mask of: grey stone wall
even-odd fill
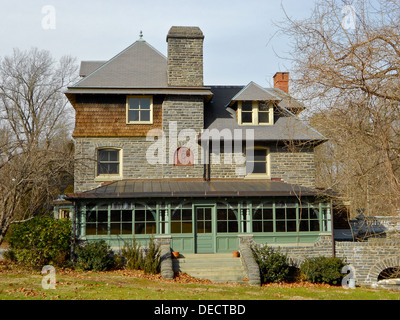
[[[96,175],[96,154],[98,148],[110,147],[122,149],[122,165],[123,169],[121,179],[148,179],[171,178],[191,178],[202,179],[204,174],[204,166],[201,160],[203,152],[200,146],[196,144],[193,150],[196,162],[193,166],[176,166],[171,162],[176,149],[171,142],[174,138],[169,136],[171,123],[175,122],[178,134],[183,129],[190,129],[197,133],[201,132],[203,124],[203,103],[202,98],[190,97],[170,97],[163,102],[163,130],[166,137],[166,164],[151,164],[146,157],[146,153],[149,147],[154,144],[154,141],[146,141],[146,137],[100,138],[76,138],[75,192],[81,192],[99,186],[102,181],[95,181]],[[269,146],[270,152],[270,178],[281,180],[288,183],[298,184],[309,187],[315,187],[315,178],[314,155],[312,150],[302,150],[298,152],[291,152],[276,146]],[[236,168],[244,168],[244,165],[235,163],[234,154],[224,154],[222,148],[219,154],[211,152],[210,163],[211,179],[220,178],[244,178]],[[189,139],[180,141],[176,136],[176,147],[185,145]],[[241,157],[246,156],[242,152]],[[228,164],[227,158],[231,158]]]
[[[335,246],[336,248],[336,256],[344,258],[346,262],[354,267],[355,271],[355,278],[357,283],[361,285],[369,285],[374,286],[377,282],[379,274],[385,269],[400,266],[400,241],[392,241],[384,239],[370,239],[369,241],[363,242],[337,242]]]
[[[315,187],[315,172],[314,151],[310,148],[306,148],[294,150],[291,150],[285,147],[279,146],[271,146],[270,149],[271,154],[270,158],[271,178],[276,178],[288,183],[297,184],[307,187]]]
[[[169,157],[163,167],[163,178],[203,178],[204,168],[201,159],[202,151],[196,140],[197,136],[203,128],[204,120],[203,110],[204,106],[203,98],[194,96],[169,96],[165,98],[162,106],[163,110],[162,128],[166,138],[166,149]],[[177,147],[187,145],[194,154],[194,165],[190,166],[177,166],[173,164],[173,156]],[[170,135],[172,127],[176,127],[176,137]],[[184,129],[190,135],[185,138]]]
[[[256,261],[253,254],[251,247],[254,244],[252,240],[252,236],[244,235],[239,235],[239,249],[241,261],[244,267],[247,278],[250,285],[259,286],[261,285],[261,281],[260,270]]]
[[[266,145],[269,149],[269,158],[270,178],[293,184],[298,184],[307,187],[315,187],[315,166],[313,149],[309,148],[297,150],[293,151],[281,146],[271,145]],[[223,146],[219,153],[210,150],[210,166],[211,178],[244,178],[243,174],[236,170],[238,168],[244,168],[243,164],[237,164],[233,155],[229,153],[225,154],[223,152]],[[240,156],[245,158],[245,154],[241,152]]]
[[[204,36],[201,30],[197,27],[172,27],[167,35],[168,49],[168,84],[171,86],[203,86],[203,42]]]
[[[129,138],[75,138],[75,158],[76,160],[74,177],[75,192],[82,192],[99,186],[104,181],[96,180],[96,168],[97,148],[109,147],[122,149],[122,175],[114,180],[125,179],[131,179],[142,178],[155,179],[163,176],[163,165],[153,165],[148,162],[146,158],[146,150],[155,142],[147,141],[145,137],[131,137]]]
[[[281,251],[286,254],[292,266],[300,267],[302,263],[306,258],[310,258],[322,256],[328,257],[335,256],[344,259],[345,263],[353,266],[355,271],[354,277],[357,285],[366,286],[376,286],[379,274],[385,269],[395,267],[400,267],[400,242],[383,239],[371,239],[365,242],[335,242],[333,247],[331,234],[327,233],[322,233],[318,241],[312,244],[275,245],[280,247]],[[253,245],[256,245],[253,241]]]

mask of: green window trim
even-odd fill
[[[193,233],[193,213],[192,204],[174,204],[170,206],[170,234],[182,234]]]
[[[157,234],[157,207],[155,203],[153,203],[150,205],[141,202],[134,205],[134,235],[143,234]]]
[[[212,223],[216,229],[215,233],[221,236],[242,233],[270,234],[327,232],[331,231],[331,209],[329,203],[312,203],[304,202],[298,203],[282,200],[268,201],[250,200],[243,201],[216,201],[211,205],[215,205],[215,218],[194,219],[194,214],[197,203],[188,201],[171,203],[150,201],[131,202],[87,203],[81,206],[77,230],[80,236],[108,236],[131,235],[149,235],[160,234],[183,235],[195,234],[195,222]],[[208,202],[208,207],[212,204]]]
[[[217,205],[217,233],[239,233],[239,225],[240,225],[238,217],[238,212],[240,212],[240,206],[236,209],[228,203],[219,202]]]

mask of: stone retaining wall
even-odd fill
[[[377,284],[379,275],[384,269],[400,266],[400,242],[383,239],[371,239],[365,242],[335,242],[333,247],[331,234],[320,234],[319,240],[312,244],[276,245],[271,244],[270,247],[279,247],[287,256],[291,265],[299,267],[305,259],[314,257],[323,256],[329,257],[334,256],[344,259],[345,263],[353,266],[355,271],[354,278],[356,281],[357,285],[374,286]],[[247,235],[245,241],[251,245],[257,245],[253,240],[251,235]]]

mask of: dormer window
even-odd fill
[[[153,124],[153,102],[151,96],[127,96],[127,124]]]
[[[242,125],[273,125],[273,104],[268,102],[258,101],[238,101],[238,123]]]

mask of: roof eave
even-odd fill
[[[252,191],[215,191],[193,192],[187,191],[189,192],[146,192],[124,193],[82,193],[68,194],[65,199],[70,201],[88,199],[110,199],[119,198],[117,199],[126,198],[163,198],[190,197],[194,198],[203,197],[236,197],[241,196],[245,197],[280,196],[298,196],[299,192],[293,191],[266,191],[262,192]],[[301,196],[317,196],[316,192],[309,191],[303,192],[305,191],[301,192]]]
[[[211,89],[207,87],[128,87],[124,88],[118,87],[68,87],[65,93],[71,101],[72,95],[79,94],[139,94],[150,94],[155,95],[155,94],[178,95],[193,95],[204,96],[210,100],[213,95]]]

